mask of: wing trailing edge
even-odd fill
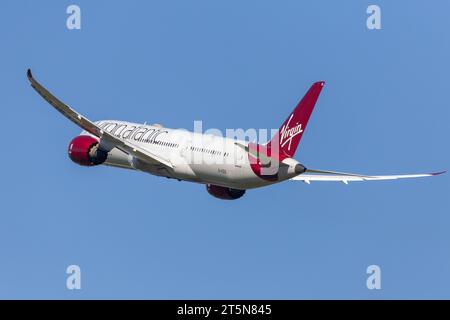
[[[309,184],[313,181],[333,181],[342,182],[346,184],[350,182],[357,181],[369,181],[392,180],[401,179],[418,178],[434,176],[440,175],[446,173],[446,171],[437,172],[429,173],[411,174],[393,175],[363,175],[351,173],[347,173],[331,171],[316,170],[312,170],[308,169],[304,174],[301,174],[291,179],[292,180],[297,180],[302,181]]]

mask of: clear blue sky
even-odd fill
[[[449,1],[337,1],[121,1],[0,1],[0,73],[3,146],[0,161],[2,182],[0,189],[0,298],[370,298],[450,298],[450,221],[449,174],[437,178],[350,184],[289,182],[248,192],[244,198],[230,202],[213,199],[201,185],[173,181],[135,172],[104,167],[82,168],[67,159],[67,143],[81,131],[46,104],[29,86],[25,73],[30,66],[36,77],[61,99],[92,119],[119,119],[192,129],[194,120],[203,120],[205,128],[277,128],[314,80],[327,81],[296,156],[306,167],[377,174],[424,172],[449,168],[449,112],[450,30],[448,26]],[[67,265],[78,264],[82,271],[82,290],[69,291],[65,288]],[[66,29],[66,7],[74,2],[82,8],[82,30]],[[367,5],[379,4],[382,11],[382,30],[369,31],[366,27]],[[382,269],[382,291],[366,289],[366,268],[375,263]]]

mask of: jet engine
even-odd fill
[[[240,198],[245,194],[246,190],[235,189],[231,188],[225,187],[209,184],[206,185],[206,186],[208,193],[217,198],[224,200],[234,200]]]
[[[102,164],[107,158],[108,153],[100,149],[98,140],[90,136],[85,135],[81,135],[76,137],[70,142],[68,150],[68,154],[71,160],[76,163],[83,166],[92,166]]]

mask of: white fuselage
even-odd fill
[[[252,170],[247,152],[242,146],[246,142],[209,134],[194,133],[183,129],[170,129],[155,125],[146,125],[113,120],[95,122],[101,129],[108,132],[152,153],[170,161],[174,169],[155,163],[146,163],[116,148],[109,151],[107,159],[104,164],[117,167],[139,170],[155,175],[182,180],[206,184],[211,184],[238,189],[247,189],[260,187],[289,179],[297,175],[294,169],[298,162],[293,159],[285,159],[280,165],[278,171],[278,178],[274,181],[269,181],[260,177]],[[90,135],[85,130],[81,135]],[[239,142],[240,146],[235,143]]]

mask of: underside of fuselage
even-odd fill
[[[170,168],[157,164],[149,164],[141,161],[133,157],[118,149],[115,148],[110,151],[104,164],[109,166],[142,171],[157,176],[184,181],[206,184],[212,184],[225,187],[240,189],[251,189],[265,186],[286,180],[298,174],[292,168],[298,163],[294,159],[293,163],[281,163],[275,179],[268,179],[263,176],[256,175],[252,170],[249,161],[244,152],[237,149],[237,153],[242,152],[242,159],[240,153],[236,156],[244,161],[237,163],[211,163],[211,161],[197,162],[190,163],[187,159],[181,156],[175,161],[174,156],[170,157],[174,162],[174,168]]]

